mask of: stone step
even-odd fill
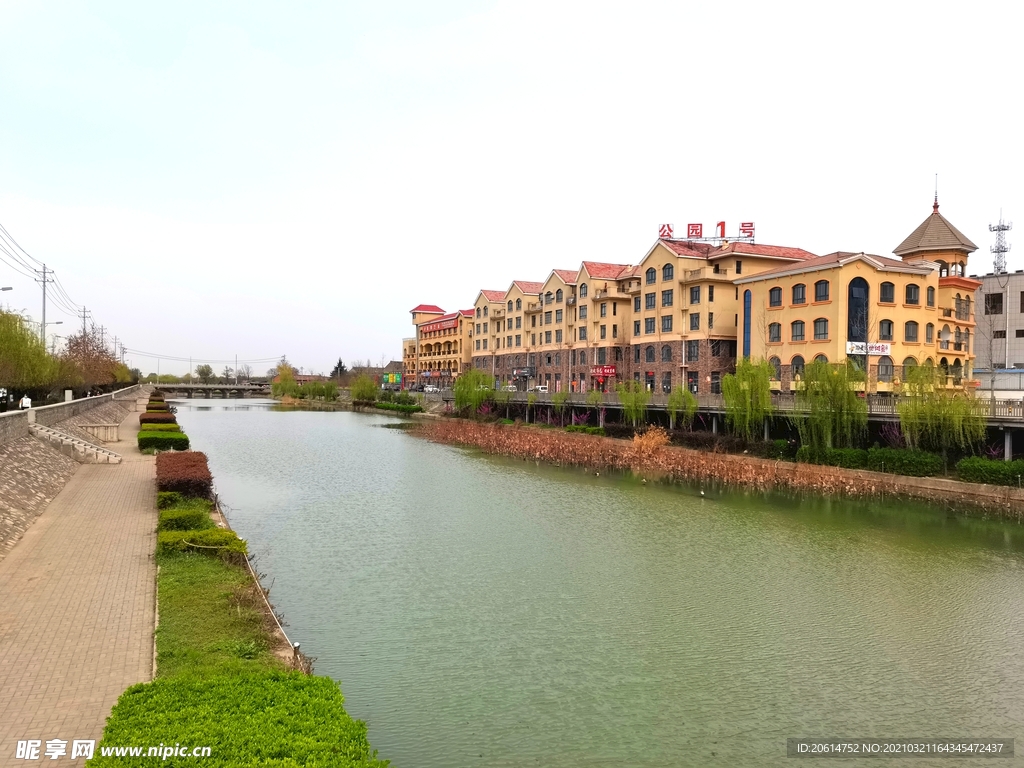
[[[118,454],[105,448],[100,447],[74,436],[63,432],[54,428],[37,424],[31,424],[29,428],[30,433],[38,439],[49,444],[65,455],[80,463],[94,464],[99,463],[117,464],[121,463],[122,457]]]

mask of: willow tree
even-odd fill
[[[30,329],[23,318],[17,314],[0,311],[0,386],[12,391],[23,390],[37,392],[50,389],[58,381],[62,368],[58,361],[47,353],[37,334]]]
[[[672,391],[667,399],[666,407],[670,418],[670,429],[674,429],[678,418],[685,427],[691,426],[698,407],[697,398],[685,387],[676,386]]]
[[[830,449],[851,447],[866,432],[868,411],[866,400],[858,394],[856,385],[865,381],[864,372],[849,363],[835,365],[819,361],[815,361],[805,366],[803,377],[803,387],[796,392],[796,402],[798,410],[804,412],[795,417],[802,444],[815,454],[819,455]]]
[[[948,469],[948,453],[950,449],[971,451],[984,439],[986,432],[986,421],[977,408],[974,398],[959,390],[946,389],[943,385],[945,379],[934,366],[915,366],[906,368],[897,406],[901,431],[909,447],[937,451],[942,454],[944,464]]]
[[[770,382],[774,374],[774,369],[771,364],[763,360],[756,363],[745,358],[738,361],[735,373],[724,376],[722,380],[722,393],[725,406],[725,416],[727,424],[734,433],[748,440],[757,438],[767,419],[771,417],[774,411],[771,399]]]
[[[460,375],[456,380],[453,388],[454,392],[455,410],[469,414],[475,414],[486,401],[493,396],[493,377],[479,369],[473,368]]]
[[[618,384],[616,388],[616,392],[623,409],[624,418],[636,429],[646,422],[647,405],[650,398],[650,393],[642,383],[636,380],[632,381],[627,380]]]
[[[569,397],[569,393],[564,390],[559,390],[551,395],[551,399],[554,411],[559,416],[560,422],[560,426],[564,426],[564,415]]]
[[[600,389],[594,388],[588,392],[586,399],[587,404],[596,412],[599,427],[604,427],[604,394]]]

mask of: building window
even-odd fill
[[[714,299],[714,285],[709,285],[708,288],[708,301],[713,303]]]
[[[893,341],[893,322],[890,320],[881,320],[879,324],[879,337],[880,341]]]
[[[560,325],[563,321],[563,310],[560,309],[555,311],[555,322]]]
[[[895,303],[895,287],[893,283],[889,282],[883,282],[880,287],[880,301],[883,303]]]
[[[476,317],[479,318],[481,317],[481,309],[482,308],[478,307],[476,309]]]
[[[506,341],[505,344],[506,348],[512,346],[512,336],[510,335],[506,337]]]
[[[710,390],[712,394],[721,394],[721,374],[717,371],[713,371],[710,375],[711,380],[710,383]]]
[[[635,320],[633,327],[633,333],[636,337],[636,335],[640,335],[641,331],[641,323],[639,320]]]
[[[545,331],[544,334],[544,343],[546,344],[550,344],[552,339],[552,332],[550,331]]]
[[[690,289],[690,304],[700,304],[700,286],[692,286]]]
[[[692,331],[696,331],[700,329],[700,314],[695,312],[693,313],[689,313],[689,329]]]
[[[814,358],[814,362],[819,363],[828,363],[828,359],[826,355],[820,354]]]
[[[936,292],[934,287],[929,286],[926,293],[927,299],[926,299],[928,307],[935,307],[935,302]]]
[[[489,323],[485,322],[483,324],[483,331],[485,334],[488,333],[488,324]]]
[[[806,286],[803,284],[798,284],[793,286],[792,291],[792,303],[797,305],[806,303]]]
[[[563,299],[563,293],[562,289],[557,289],[555,293],[555,299],[556,303],[562,303]]]
[[[781,360],[777,357],[773,356],[767,360],[772,369],[771,379],[778,382],[781,378]]]
[[[531,318],[531,327],[536,327],[537,323],[537,315],[532,315]]]
[[[515,303],[515,307],[516,311],[521,311],[522,307],[522,300],[517,298],[516,302]]]
[[[623,358],[623,350],[619,347],[614,347],[615,354],[615,358],[616,362],[621,362]]]
[[[828,319],[824,318],[819,318],[814,321],[814,340],[828,340]]]
[[[781,323],[771,323],[769,326],[769,330],[768,339],[769,343],[777,343],[781,342]]]
[[[1003,314],[1003,294],[1001,293],[995,294],[989,293],[984,295],[984,302],[985,306],[984,313],[986,315],[999,315]]]
[[[794,378],[798,376],[802,377],[804,372],[805,362],[803,356],[797,355],[792,358],[791,367],[792,374]]]
[[[586,365],[587,355],[585,350],[579,350],[579,365]]]
[[[652,316],[644,319],[645,327],[645,334],[651,334],[655,332],[655,320]]]
[[[555,343],[562,343],[563,339],[563,330],[559,329],[555,331]]]
[[[815,301],[818,302],[829,301],[829,282],[826,280],[820,280],[815,283]]]
[[[655,362],[655,349],[652,345],[645,348],[645,361],[651,363]]]
[[[791,341],[805,341],[805,325],[804,321],[798,321],[791,322]]]
[[[521,344],[521,334],[516,334],[515,337],[515,346],[520,348]]]
[[[906,286],[905,295],[906,299],[905,303],[909,305],[918,305],[920,300],[919,297],[919,286],[912,283]]]
[[[699,362],[699,340],[691,340],[686,342],[686,362],[690,363]]]
[[[926,332],[925,341],[929,344],[933,343],[934,339],[934,326],[931,322],[926,325]]]
[[[671,371],[665,371],[662,375],[662,389],[663,393],[670,393],[672,388],[672,376]]]
[[[596,352],[596,362],[598,365],[602,365],[606,364],[607,360],[607,352],[605,347],[600,347]]]
[[[548,325],[552,324],[552,311],[546,311],[543,316],[543,324]]]
[[[479,339],[478,338],[475,342],[475,346],[476,350],[480,350],[481,347],[480,346],[481,343]]]
[[[612,327],[612,337],[613,339],[617,338],[617,324],[613,324]]]
[[[738,275],[742,274],[742,261],[738,260],[735,263],[735,273]]]
[[[1006,330],[995,330],[993,333],[993,338],[998,339],[1006,339]]]
[[[671,281],[674,277],[674,268],[672,264],[665,264],[662,269],[662,281]]]
[[[657,272],[655,268],[651,267],[646,270],[646,283],[649,285],[655,283],[657,278]]]
[[[662,299],[662,307],[669,307],[673,306],[674,291],[670,289],[662,291],[661,295]]]
[[[511,313],[513,310],[513,303],[510,299],[507,304],[507,312]]]
[[[772,287],[769,292],[769,305],[772,307],[782,307],[782,287]]]
[[[601,302],[599,311],[602,318],[607,316],[607,303],[602,303]]]
[[[634,299],[634,307],[633,307],[635,312],[640,312],[641,308],[641,300],[639,296],[635,296]]]
[[[708,316],[708,331],[713,330],[714,326],[714,313],[709,311]]]
[[[587,327],[581,327],[577,329],[578,337],[578,341],[587,341]]]
[[[483,308],[483,317],[488,317],[488,308],[489,307],[485,306]]]
[[[582,298],[586,298],[588,295],[588,287],[586,283],[584,283],[579,286],[579,296]]]
[[[661,349],[661,362],[672,362],[672,351],[670,345],[663,345]]]
[[[650,310],[656,308],[656,293],[646,293],[645,296],[645,309]]]
[[[599,328],[599,338],[603,340],[606,339],[607,334],[606,331],[607,326],[603,324]]]
[[[640,363],[641,359],[641,350],[639,346],[634,346],[634,363]]]
[[[914,321],[909,321],[905,323],[905,342],[918,342],[918,323]]]
[[[673,319],[671,315],[667,315],[661,317],[661,329],[663,333],[668,333],[672,331]]]
[[[586,320],[588,316],[587,306],[579,306],[579,320]]]
[[[534,346],[537,344],[537,338],[536,333],[531,333],[531,345]]]
[[[891,382],[893,377],[893,362],[891,357],[885,356],[881,356],[878,361],[877,372],[878,381],[885,382]]]

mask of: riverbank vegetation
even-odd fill
[[[140,430],[137,436],[137,444],[140,451],[147,453],[162,451],[185,451],[189,449],[190,445],[189,439],[176,422],[176,418],[164,399],[164,395],[158,391],[152,391],[147,406],[146,413],[140,416]],[[142,416],[150,415],[171,416],[175,421],[157,423],[142,422]]]
[[[130,688],[123,693],[108,718],[101,747],[164,743],[209,746],[211,751],[201,762],[208,766],[272,765],[283,766],[305,765],[380,768],[389,765],[370,748],[365,722],[353,720],[345,711],[342,693],[336,681],[299,672],[277,652],[283,644],[264,598],[263,588],[254,580],[246,564],[246,545],[232,530],[216,525],[210,515],[214,508],[212,478],[205,454],[190,451],[157,455],[158,545],[157,549],[159,625],[156,634],[156,679]],[[152,758],[97,757],[95,765],[149,765]]]
[[[11,400],[16,400],[27,393],[36,405],[61,400],[65,389],[75,390],[77,395],[84,394],[86,390],[104,391],[138,380],[138,371],[133,372],[120,362],[104,344],[99,332],[95,328],[68,336],[61,351],[47,350],[38,333],[22,315],[0,310],[0,389],[5,390]]]

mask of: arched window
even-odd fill
[[[674,277],[674,266],[670,263],[668,263],[663,266],[662,271],[662,277],[663,281],[671,281]]]
[[[877,368],[877,375],[878,381],[887,382],[891,382],[893,377],[893,361],[891,357],[887,356],[881,356],[878,361]]]
[[[588,287],[586,283],[584,283],[579,286],[579,296],[582,298],[586,298],[588,295]]]
[[[909,321],[905,323],[905,328],[904,341],[913,343],[918,341],[918,323],[915,321]]]
[[[481,317],[481,309],[482,308],[478,307],[476,309],[476,317],[479,318]]]
[[[816,282],[814,286],[815,290],[814,301],[818,302],[829,301],[829,281],[825,280],[821,280]]]
[[[777,381],[781,379],[781,360],[777,357],[773,356],[768,361],[771,366],[773,370],[773,380]]]
[[[793,286],[792,291],[792,304],[796,305],[805,304],[806,302],[806,285],[801,283]]]
[[[647,346],[645,352],[645,361],[651,363],[655,362],[655,348],[652,346]]]
[[[657,270],[653,267],[649,267],[646,271],[645,275],[647,284],[655,284],[657,277]]]
[[[879,341],[893,341],[893,321],[886,319],[879,321]]]
[[[781,342],[781,323],[770,323],[768,330],[768,339],[769,343],[776,343]]]
[[[909,305],[919,305],[920,301],[920,290],[918,285],[913,283],[906,284],[905,295],[905,303]]]
[[[963,366],[961,360],[956,359],[952,366],[951,373],[954,380],[954,384],[958,384],[961,382],[963,373]]]
[[[791,341],[805,341],[805,323],[801,320],[791,322]]]
[[[661,362],[672,362],[672,350],[670,345],[664,345],[661,350]]]
[[[962,331],[958,326],[955,331],[955,342],[958,346],[962,344]]]
[[[557,289],[555,293],[555,299],[556,303],[561,303],[563,300],[563,293],[562,289]]]
[[[848,320],[847,341],[862,342],[868,342],[868,313],[869,287],[867,281],[861,277],[855,277],[850,282],[848,288],[848,306],[847,310]],[[862,368],[866,366],[867,362],[865,358],[860,360]]]
[[[802,376],[804,372],[805,362],[803,356],[797,355],[791,359],[791,366],[793,377]]]
[[[552,303],[553,297],[553,293],[549,291],[544,294],[544,304],[546,305]]]
[[[934,367],[934,360],[930,357],[929,357],[925,360],[924,365],[930,367]]]
[[[970,330],[966,329],[964,332],[964,347],[963,351],[967,353],[971,353],[970,338]]]
[[[522,300],[519,298],[517,298],[515,303],[515,307],[516,311],[520,311],[522,308]]]
[[[939,268],[939,277],[945,277],[949,276],[949,265],[944,261],[937,261]]]
[[[819,318],[814,320],[813,326],[814,328],[814,340],[826,340],[829,338],[828,327],[829,322],[827,318]]]
[[[904,369],[911,367],[917,367],[918,363],[915,357],[908,357],[903,360],[902,366],[903,364]]]
[[[488,316],[488,306],[484,306],[483,309],[483,316],[486,317]]]
[[[828,359],[826,355],[822,354],[818,354],[814,359],[814,362],[819,363],[828,363]]]
[[[772,287],[769,292],[769,306],[774,307],[782,307],[782,287]]]
[[[895,303],[895,287],[893,283],[888,281],[881,283],[880,290],[879,301],[883,303]]]
[[[927,307],[935,307],[936,292],[934,286],[929,286],[926,293],[927,301]]]
[[[586,350],[580,350],[579,355],[579,365],[586,365],[586,361],[587,355]]]
[[[929,323],[926,325],[926,329],[925,342],[928,344],[932,344],[934,341],[934,324]]]
[[[512,313],[513,309],[513,303],[510,299],[507,304],[507,311]]]

